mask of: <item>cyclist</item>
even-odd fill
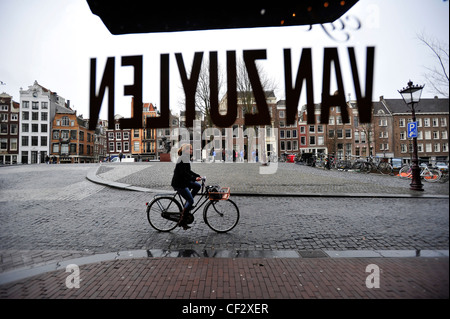
[[[179,220],[178,225],[185,230],[191,228],[187,225],[185,216],[192,208],[194,204],[194,198],[197,194],[201,188],[201,185],[196,182],[201,180],[200,176],[192,171],[190,163],[193,150],[191,144],[184,144],[178,151],[179,158],[177,162],[172,180],[171,185],[186,201],[186,203]]]

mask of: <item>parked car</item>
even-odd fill
[[[392,158],[392,162],[391,163],[394,171],[395,170],[399,170],[402,166],[402,159],[398,158]]]
[[[441,170],[448,170],[448,165],[446,163],[442,162],[437,162],[435,166],[437,166],[435,167]]]

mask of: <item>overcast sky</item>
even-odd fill
[[[160,54],[170,53],[170,106],[175,111],[179,111],[183,93],[174,54],[180,52],[189,71],[194,53],[201,50],[206,58],[209,51],[219,51],[219,64],[226,65],[225,51],[235,50],[239,59],[243,50],[267,49],[267,60],[259,62],[267,74],[278,82],[277,99],[284,99],[284,78],[283,49],[290,48],[292,52],[293,69],[295,75],[303,48],[313,48],[313,73],[316,103],[320,102],[322,83],[323,51],[325,47],[338,47],[346,94],[355,97],[347,48],[355,47],[360,76],[364,80],[366,47],[375,46],[375,68],[373,100],[378,100],[381,95],[387,98],[401,98],[397,91],[405,86],[409,79],[418,84],[427,84],[422,97],[432,97],[436,94],[426,82],[424,75],[426,68],[435,66],[437,61],[430,50],[417,40],[417,34],[421,33],[448,45],[449,31],[449,2],[441,0],[381,0],[377,1],[361,0],[341,18],[346,23],[344,31],[339,23],[335,23],[337,30],[327,35],[324,29],[331,30],[331,24],[313,26],[311,31],[306,26],[147,34],[114,36],[110,34],[99,18],[92,14],[85,0],[0,0],[0,11],[2,15],[0,62],[0,92],[11,94],[16,102],[20,100],[20,88],[26,89],[36,81],[43,86],[71,101],[71,106],[86,118],[89,114],[89,88],[90,58],[97,58],[97,80],[101,78],[106,58],[112,56],[116,57],[116,112],[126,117],[130,116],[130,97],[123,97],[123,86],[132,84],[133,67],[120,67],[121,56],[130,55],[143,55],[144,67],[144,101],[159,105],[159,64]],[[355,30],[355,19],[361,20],[361,29]],[[106,101],[100,117],[105,118]],[[302,92],[301,102],[305,100],[306,93]]]

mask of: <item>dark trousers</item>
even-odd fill
[[[185,207],[185,211],[189,211],[192,207],[194,204],[194,198],[198,193],[201,188],[200,184],[196,182],[190,182],[187,188],[175,188],[175,189],[186,201]]]

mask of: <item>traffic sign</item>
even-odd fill
[[[412,122],[408,123],[408,128],[407,135],[408,133],[408,138],[417,138],[418,136],[418,123],[416,122]]]

